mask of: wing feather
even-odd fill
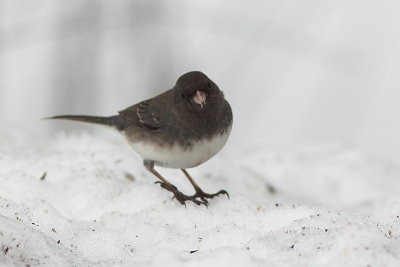
[[[167,111],[159,105],[150,100],[146,100],[139,103],[119,112],[120,116],[124,117],[124,119],[132,123],[136,126],[152,131],[156,131],[165,126],[169,124],[170,120],[168,118],[168,111]]]

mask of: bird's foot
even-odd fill
[[[206,199],[211,199],[219,195],[223,194],[227,196],[229,200],[230,197],[229,194],[226,190],[221,190],[216,193],[212,194],[209,194],[204,192],[198,187],[197,186],[195,195],[193,195],[193,197],[200,198],[204,203],[208,204],[208,200]]]
[[[160,184],[161,187],[174,194],[174,196],[173,198],[177,199],[181,204],[186,206],[186,201],[190,201],[198,205],[204,204],[202,205],[208,206],[208,202],[203,200],[201,197],[202,201],[198,200],[196,194],[192,196],[188,196],[184,194],[177,189],[177,187],[170,183],[166,183],[158,181],[157,180],[156,184]]]

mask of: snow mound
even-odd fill
[[[398,164],[366,153],[349,145],[332,142],[323,142],[283,149],[260,145],[256,148],[239,148],[228,142],[227,148],[207,163],[189,171],[206,192],[214,192],[223,188],[230,193],[231,199],[221,196],[211,200],[208,208],[189,203],[186,208],[171,198],[171,194],[154,184],[155,178],[145,170],[139,157],[128,147],[123,139],[113,135],[109,137],[83,132],[61,133],[48,139],[5,131],[0,134],[0,265],[31,266],[162,266],[166,265],[212,266],[400,266],[400,168]],[[159,168],[160,172],[184,192],[191,193],[192,189],[180,171]]]

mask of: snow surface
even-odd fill
[[[171,194],[154,184],[155,178],[145,170],[140,159],[117,133],[109,136],[85,132],[59,133],[48,138],[5,127],[0,134],[0,265],[5,266],[166,266],[400,266],[400,164],[371,155],[351,145],[329,140],[286,148],[263,145],[250,148],[237,147],[228,141],[227,147],[207,163],[189,171],[206,192],[214,192],[222,188],[230,192],[231,200],[223,196],[211,200],[208,208],[189,203],[186,208],[171,198]],[[190,194],[192,189],[180,171],[159,168],[158,170],[185,192]]]

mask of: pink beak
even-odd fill
[[[205,92],[201,91],[196,91],[195,95],[193,96],[193,100],[195,103],[200,105],[202,109],[203,105],[205,105],[206,101],[206,96]]]

